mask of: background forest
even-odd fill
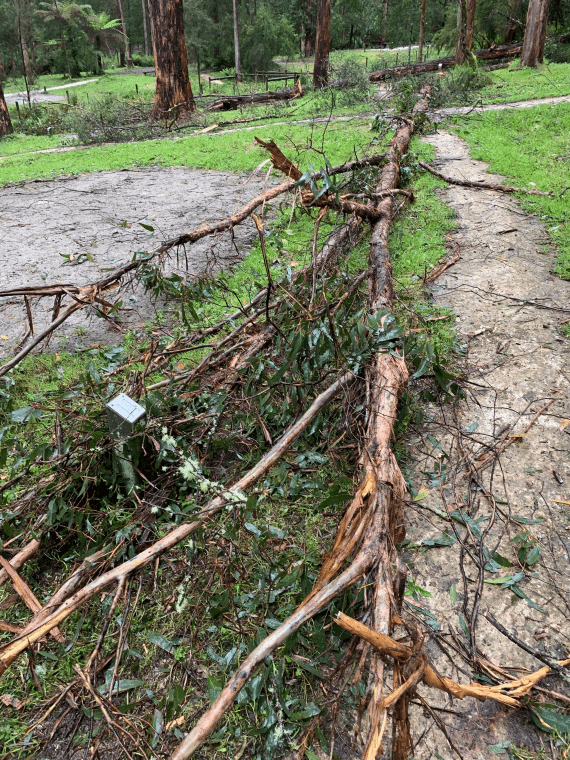
[[[67,2],[32,0],[0,0],[0,77],[22,74],[24,61],[32,74],[59,73],[75,77],[82,71],[100,73],[104,60],[116,55],[118,64],[125,64],[131,55],[136,65],[152,65],[152,52],[146,0],[93,0],[89,5]],[[271,68],[274,56],[292,59],[313,54],[315,32],[316,0],[239,0],[238,12],[242,66],[245,72]],[[417,42],[420,19],[420,1],[411,0],[332,0],[331,47],[337,49],[409,45]],[[232,0],[185,0],[185,30],[190,61],[215,70],[233,67],[234,58]],[[527,0],[481,0],[477,3],[475,25],[475,47],[485,47],[493,43],[509,43],[522,39],[527,8]],[[426,5],[426,39],[438,48],[455,46],[457,37],[457,5],[451,0],[430,0]],[[548,20],[554,33],[567,29],[570,17],[570,0],[551,0]]]

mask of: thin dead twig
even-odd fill
[[[477,181],[461,180],[449,177],[444,175],[433,167],[420,160],[419,165],[427,171],[445,182],[451,184],[476,189],[492,190],[509,194],[521,192],[527,194],[549,197],[553,194],[535,190],[529,190],[510,186],[487,183]]]

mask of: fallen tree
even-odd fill
[[[406,64],[401,66],[383,69],[369,73],[369,80],[372,82],[381,81],[410,74],[420,74],[435,71],[452,67],[457,64],[456,56],[448,56],[430,61]],[[514,57],[520,54],[522,50],[522,42],[508,45],[501,45],[475,51],[472,51],[472,55],[480,61],[493,61],[508,57]]]
[[[236,110],[240,108],[249,107],[297,99],[303,95],[303,90],[299,79],[298,78],[295,87],[269,92],[238,95],[227,95],[221,96],[204,108],[204,111],[225,111]]]

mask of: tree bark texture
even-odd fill
[[[458,0],[458,40],[456,52],[456,64],[463,64],[470,57],[473,43],[474,19],[475,14],[476,0]]]
[[[233,22],[234,44],[234,54],[235,66],[236,80],[241,81],[241,66],[240,57],[239,34],[239,22],[238,15],[237,0],[233,0]]]
[[[549,0],[530,0],[528,8],[524,38],[521,59],[521,66],[531,67],[543,62],[549,4]]]
[[[156,94],[151,116],[158,119],[170,117],[172,109],[178,107],[180,113],[197,111],[189,79],[187,51],[184,33],[183,0],[149,0],[149,15],[151,19],[152,41],[156,75]]]
[[[318,0],[317,7],[316,34],[313,82],[314,87],[321,88],[327,84],[328,80],[328,72],[330,40],[331,4],[331,0]]]
[[[6,73],[2,57],[0,52],[0,82],[4,81],[6,78]]]
[[[13,128],[7,106],[5,100],[2,85],[0,81],[0,139],[4,136],[13,132]]]

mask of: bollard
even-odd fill
[[[106,405],[108,425],[111,436],[116,440],[115,451],[120,469],[127,489],[127,494],[131,493],[136,485],[136,476],[133,465],[125,452],[124,441],[135,432],[137,425],[146,414],[146,410],[125,394],[121,393]]]
[[[135,84],[136,92],[137,96],[139,95],[139,91],[138,84]]]

